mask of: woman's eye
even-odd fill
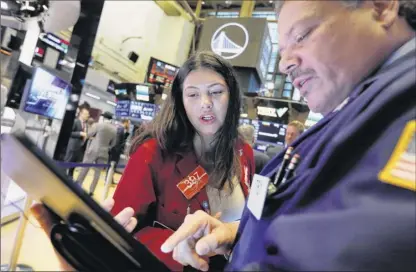
[[[188,97],[194,98],[192,97],[197,97],[197,94],[195,93],[191,93],[187,95],[189,96]]]
[[[215,90],[217,91],[212,91],[211,94],[214,95],[219,95],[223,93],[225,91],[221,90]]]

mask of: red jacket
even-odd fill
[[[172,234],[172,230],[153,227],[151,223],[155,220],[174,230],[181,225],[187,213],[187,208],[189,204],[192,213],[199,209],[209,211],[208,198],[205,190],[201,190],[195,197],[188,201],[179,190],[176,185],[198,166],[194,152],[178,153],[170,157],[162,156],[162,152],[155,139],[150,139],[141,145],[130,158],[114,194],[115,205],[111,211],[114,216],[127,207],[132,207],[138,216],[140,225],[146,216],[148,222],[135,234],[135,238],[144,244],[173,271],[182,270],[182,266],[171,258],[171,254],[165,254],[160,251],[160,247],[167,238]],[[241,177],[241,185],[245,196],[247,198],[251,181],[255,171],[253,151],[248,144],[238,141],[237,147],[240,158],[242,172]]]

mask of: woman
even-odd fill
[[[139,223],[135,237],[143,243],[166,264],[173,270],[181,270],[182,266],[175,262],[171,256],[160,252],[160,247],[169,235],[180,226],[186,215],[201,209],[218,217],[224,222],[239,220],[248,194],[251,178],[254,173],[253,149],[239,138],[237,129],[240,112],[240,93],[237,81],[232,67],[220,57],[212,53],[201,52],[193,56],[180,68],[172,86],[170,94],[157,117],[146,129],[132,141],[130,159],[114,194],[115,204],[111,211],[114,216],[127,207],[133,208]]]

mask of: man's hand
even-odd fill
[[[83,131],[81,133],[80,131],[80,136],[85,139],[87,138],[87,133]]]
[[[52,227],[59,222],[59,219],[54,217],[43,204],[34,204],[31,208],[31,212],[39,223],[41,227],[46,233],[49,237]],[[137,224],[137,220],[134,216],[134,210],[131,208],[126,208],[113,218],[119,223],[129,232],[133,230]],[[70,266],[60,255],[56,252],[62,268],[65,271],[74,271],[75,269]],[[114,205],[114,199],[106,199],[102,204],[103,210],[110,211]]]
[[[224,223],[202,211],[199,210],[193,214],[186,216],[184,222],[175,233],[170,236],[161,247],[161,251],[165,253],[173,252],[173,259],[185,266],[189,265],[199,270],[206,271],[209,269],[208,258],[209,257],[219,254],[226,254],[229,250],[236,236],[239,222],[229,223]]]

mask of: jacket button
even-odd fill
[[[269,245],[266,247],[266,251],[268,255],[277,255],[278,253],[278,248],[274,245]]]

